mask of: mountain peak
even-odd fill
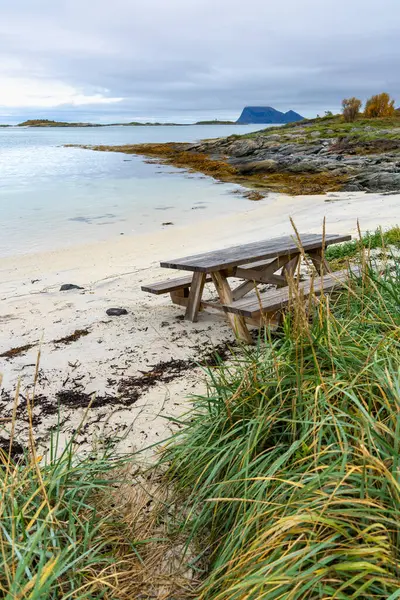
[[[243,110],[237,122],[239,124],[250,124],[254,123],[265,124],[275,124],[288,123],[303,120],[302,116],[292,110],[284,113],[273,108],[274,107],[247,106]]]

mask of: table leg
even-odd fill
[[[308,253],[312,261],[315,268],[320,275],[324,275],[324,273],[330,273],[331,269],[329,264],[323,256],[322,253],[322,249],[319,249]]]
[[[206,273],[196,272],[193,275],[192,283],[191,283],[189,295],[188,302],[185,315],[185,319],[190,320],[193,322],[197,321],[198,314],[200,307],[202,296],[203,291],[206,279]]]
[[[245,281],[245,282],[241,284],[233,290],[232,291],[232,296],[233,300],[237,300],[241,298],[251,291],[254,291],[256,284],[254,281],[250,280],[251,281]]]
[[[232,291],[226,278],[222,272],[212,272],[212,278],[222,304],[229,304],[233,301]],[[230,313],[226,313],[231,326],[236,336],[241,340],[252,345],[253,341],[245,321],[244,317]]]
[[[290,278],[294,278],[293,277],[296,272],[297,267],[300,260],[300,254],[299,254],[293,258],[287,263],[283,266],[282,270],[282,274],[286,279]]]

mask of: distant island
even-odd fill
[[[236,122],[236,124],[286,124],[304,120],[304,117],[292,110],[284,113],[271,107],[266,107],[246,106],[243,110],[239,118]]]
[[[154,122],[142,122],[134,121],[126,123],[95,124],[82,122],[67,122],[44,119],[30,119],[18,124],[17,127],[99,127],[122,126],[132,126],[136,127],[143,126],[149,127],[150,126],[164,126],[168,127],[175,126],[206,125],[233,125],[237,124],[235,121],[221,120],[216,119],[212,120],[199,121],[194,123]],[[10,125],[0,125],[1,126],[7,127]]]
[[[66,122],[47,119],[30,119],[18,124],[17,127],[33,127],[37,128],[52,127],[107,127],[114,126],[139,127],[144,126],[149,127],[162,126],[169,127],[173,126],[208,125],[235,125],[258,124],[286,124],[303,120],[305,118],[291,110],[285,113],[277,110],[271,107],[253,107],[249,106],[244,108],[238,120],[236,121],[214,119],[198,121],[194,123],[144,122],[134,121],[126,123],[116,123],[100,124],[81,122]]]
[[[224,120],[219,120],[215,119],[213,120],[209,120],[199,121],[193,124],[196,125],[234,125],[238,123],[234,121]]]
[[[85,123],[73,123],[43,119],[30,119],[18,124],[17,127],[100,127],[103,126],[99,124]]]

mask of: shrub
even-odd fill
[[[342,101],[343,113],[344,120],[347,122],[352,122],[356,120],[359,114],[362,103],[358,98],[353,97],[351,98],[347,98]]]
[[[390,98],[389,94],[384,92],[380,94],[372,96],[371,98],[367,100],[365,108],[365,117],[368,118],[391,117],[395,115],[394,100]]]

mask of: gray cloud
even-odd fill
[[[279,2],[267,0],[123,0],[21,0],[12,3],[1,0],[0,37],[0,119],[15,120],[36,115],[81,120],[107,121],[140,119],[191,120],[204,117],[235,118],[245,104],[272,105],[282,110],[291,108],[310,116],[328,109],[337,111],[344,96],[357,95],[364,99],[370,94],[385,90],[400,99],[398,30],[400,26],[400,0],[292,0]]]

